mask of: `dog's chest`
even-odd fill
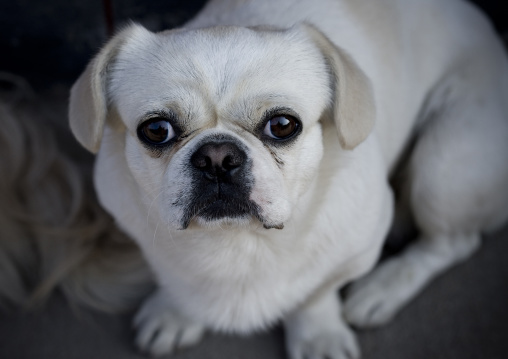
[[[277,236],[269,238],[238,231],[233,233],[225,231],[215,236],[200,235],[195,237],[168,241],[149,252],[150,260],[159,278],[159,283],[167,289],[172,302],[178,311],[197,321],[216,329],[233,329],[244,332],[265,327],[277,320],[307,298],[309,294],[328,281],[344,281],[366,263],[373,260],[366,256],[357,259],[357,264],[340,260],[345,257],[345,252],[352,251],[331,238],[315,241],[301,233],[299,235]]]
[[[283,243],[239,232],[232,233],[224,232],[222,238],[211,236],[185,239],[172,245],[168,243],[163,250],[153,252],[152,263],[159,275],[159,282],[168,288],[171,298],[178,310],[191,317],[217,328],[236,328],[240,330],[249,330],[254,327],[261,327],[277,318],[310,290],[322,275],[323,270],[311,262],[310,258],[317,249],[313,248],[292,249]]]

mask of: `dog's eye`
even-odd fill
[[[172,126],[167,120],[158,118],[156,119],[152,119],[142,124],[139,129],[140,138],[145,142],[149,144],[160,145],[166,143],[170,140],[175,136],[175,132]]]
[[[266,124],[264,129],[264,133],[270,137],[276,139],[285,139],[291,137],[295,133],[299,126],[297,120],[293,116],[285,115],[277,115],[268,120]]]

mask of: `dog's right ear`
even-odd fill
[[[148,31],[139,25],[132,24],[120,32],[110,40],[87,66],[85,70],[74,84],[70,92],[69,115],[70,127],[72,132],[80,144],[93,153],[97,153],[100,146],[104,125],[108,112],[107,85],[108,71],[108,67],[114,59],[122,46],[128,38],[132,37],[134,32],[139,31]]]
[[[304,23],[303,28],[319,48],[329,67],[334,90],[333,103],[333,109],[334,119],[338,132],[340,142],[343,148],[348,150],[353,149],[365,140],[371,132],[374,126],[375,118],[375,103],[372,85],[369,79],[351,56],[342,49],[338,47],[320,31],[316,27]]]

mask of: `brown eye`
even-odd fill
[[[271,118],[266,124],[264,129],[264,133],[270,137],[276,139],[285,139],[291,137],[295,133],[298,128],[298,124],[297,120],[293,117],[288,115],[278,115]]]
[[[175,133],[172,127],[168,120],[162,119],[153,119],[143,123],[139,128],[138,132],[140,139],[146,143],[151,144],[158,145],[166,143],[174,137]]]

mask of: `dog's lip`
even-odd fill
[[[252,205],[248,202],[235,199],[230,199],[218,198],[212,201],[208,201],[204,206],[203,205],[196,215],[196,216],[209,217],[213,217],[216,215],[212,212],[218,212],[227,213],[229,212],[233,215],[238,216],[242,216],[246,213],[249,214],[253,212]],[[227,214],[225,215],[218,215],[218,217],[229,217]],[[234,209],[230,208],[234,206]]]
[[[182,229],[186,229],[194,218],[199,217],[207,219],[212,219],[241,217],[251,215],[258,218],[256,205],[247,201],[232,197],[227,197],[216,195],[205,199],[202,199],[193,205],[188,216],[187,215],[182,224]],[[231,207],[237,207],[239,213],[234,213]],[[224,215],[215,215],[216,212],[222,212]]]
[[[203,215],[203,211],[207,209],[212,209],[217,206],[233,206],[240,207],[240,210],[245,212],[239,215],[233,216],[225,215],[221,217],[213,218],[213,216],[208,216],[208,219],[215,219],[241,217],[251,216],[257,219],[262,224],[265,229],[284,229],[284,223],[275,223],[267,220],[260,215],[258,206],[252,202],[234,198],[212,197],[194,205],[189,216],[182,221],[181,229],[184,230],[188,228],[193,219],[200,217],[207,219],[207,215]]]
[[[263,227],[266,229],[277,229],[282,230],[284,228],[284,224],[282,223],[274,224],[276,223],[271,224],[263,223]]]

